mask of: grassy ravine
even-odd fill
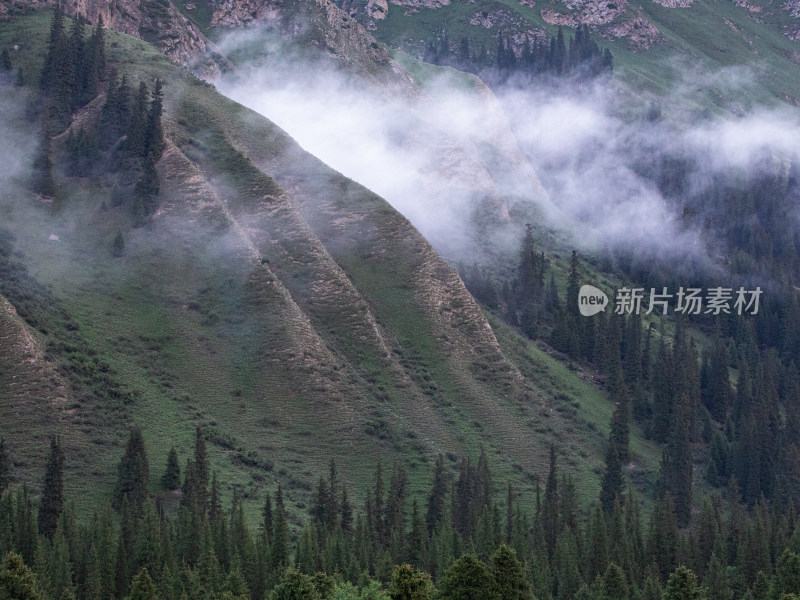
[[[254,521],[266,490],[282,482],[296,523],[305,514],[314,484],[332,456],[358,499],[370,481],[379,452],[387,472],[396,461],[408,468],[414,494],[428,489],[433,459],[437,452],[477,457],[481,444],[487,449],[499,491],[509,479],[527,493],[522,500],[530,506],[536,481],[546,476],[548,447],[559,443],[564,471],[573,474],[584,502],[596,497],[611,406],[598,388],[499,322],[492,322],[506,358],[478,335],[484,317],[455,276],[404,218],[381,199],[341,177],[302,151],[273,124],[223,97],[139,40],[109,32],[109,60],[132,81],[165,79],[167,151],[159,164],[163,204],[151,225],[134,230],[129,206],[109,207],[113,176],[105,174],[83,181],[58,179],[64,190],[63,209],[56,213],[33,202],[24,192],[0,195],[0,212],[15,227],[14,258],[27,269],[31,286],[43,285],[53,304],[38,311],[62,310],[81,339],[130,397],[121,407],[102,404],[107,421],[86,418],[72,439],[78,452],[67,456],[69,491],[95,502],[110,492],[128,422],[141,425],[149,452],[152,489],[156,491],[168,450],[176,446],[182,465],[190,455],[195,425],[207,427],[212,464],[228,496],[238,486]],[[43,415],[39,437],[31,438],[11,419],[0,421],[0,432],[18,455],[18,478],[38,487],[42,472],[41,441],[47,434],[72,427],[72,421]],[[16,59],[34,72],[50,22],[43,12],[0,23],[0,48],[26,39]],[[633,477],[647,491],[657,470],[659,451],[634,432],[633,447],[637,462]],[[65,360],[65,334],[50,327],[37,335],[55,348],[54,361]],[[109,245],[119,227],[125,232],[126,257],[113,259]],[[80,403],[106,383],[90,379],[69,400]],[[76,462],[79,455],[95,461],[90,469]],[[34,137],[37,124],[20,124]]]

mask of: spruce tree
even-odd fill
[[[614,505],[621,493],[623,485],[623,479],[621,465],[616,444],[609,442],[606,458],[606,470],[602,480],[600,496],[600,502],[604,511],[609,515],[613,511]]]
[[[432,600],[434,591],[430,575],[420,571],[408,564],[404,564],[395,567],[388,589],[388,595],[390,600]]]
[[[130,116],[128,123],[127,136],[125,144],[125,148],[130,156],[143,158],[147,156],[145,140],[145,133],[148,129],[148,90],[146,84],[142,81],[139,85],[138,92],[134,100]]]
[[[11,480],[11,462],[6,444],[4,438],[0,438],[0,496],[1,498],[5,490],[9,487]]]
[[[50,452],[46,467],[42,488],[42,496],[39,509],[38,518],[39,532],[51,539],[56,531],[59,517],[63,509],[64,501],[63,482],[64,456],[58,436],[51,437]]]
[[[270,548],[270,567],[273,573],[279,573],[283,571],[288,562],[289,540],[289,535],[281,486],[279,485],[276,493],[275,504],[273,532],[273,538]]]
[[[545,490],[545,496],[542,508],[542,524],[548,555],[552,555],[559,532],[558,497],[557,474],[556,453],[554,444],[550,447],[550,463],[548,477]]]
[[[488,567],[475,556],[470,554],[465,554],[455,561],[446,572],[440,582],[438,592],[436,596],[436,600],[500,600],[501,598],[497,590],[494,578]]]
[[[599,600],[629,600],[629,587],[624,573],[620,566],[612,562],[609,565],[602,579]]]
[[[527,579],[524,567],[518,558],[515,551],[505,544],[501,544],[491,558],[491,567],[497,590],[503,600],[534,600],[530,584]]]
[[[209,479],[209,464],[206,452],[204,433],[203,429],[198,426],[195,431],[194,472],[195,489],[197,494],[198,507],[201,514],[207,510]]]
[[[131,583],[131,592],[127,599],[128,600],[157,600],[156,591],[151,578],[146,568],[142,568],[134,577]]]
[[[148,154],[144,162],[144,171],[142,177],[136,184],[134,190],[136,223],[138,227],[144,224],[147,218],[154,214],[158,206],[158,196],[160,189],[158,174],[155,168],[155,161],[152,154]],[[204,471],[198,471],[198,481],[199,489],[205,489],[207,494],[208,478],[207,466]]]
[[[114,493],[114,506],[119,509],[122,505],[123,497],[127,499],[134,514],[140,515],[149,496],[148,486],[149,482],[149,467],[144,442],[140,428],[136,426],[131,428],[125,452],[119,464],[117,482]]]
[[[31,570],[25,563],[20,555],[13,552],[8,552],[0,565],[0,598],[12,600],[41,600],[36,578]]]
[[[679,566],[670,576],[662,596],[662,600],[705,600],[705,595],[702,589],[697,583],[697,579],[695,575],[691,570],[684,566]]]
[[[179,488],[181,484],[180,473],[180,468],[176,451],[173,446],[169,451],[164,473],[161,480],[162,486],[168,490],[174,490]],[[118,233],[118,236],[121,237],[121,229]],[[124,241],[123,243],[123,251],[124,249]]]
[[[144,141],[143,156],[152,155],[153,161],[156,162],[161,158],[163,151],[163,130],[162,123],[163,101],[162,81],[159,77],[155,82],[147,115],[147,122],[144,137]]]
[[[268,600],[323,600],[317,590],[311,577],[302,573],[294,567],[290,567],[285,573],[281,581],[272,591]]]
[[[51,136],[49,132],[50,127],[49,110],[45,109],[42,122],[39,144],[34,158],[32,187],[34,192],[45,197],[54,197],[56,194],[56,187],[52,172],[53,166]]]

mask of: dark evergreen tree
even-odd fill
[[[615,502],[620,498],[623,485],[623,476],[616,443],[609,443],[606,458],[606,470],[602,480],[600,496],[600,502],[604,511],[609,514],[613,511]]]
[[[491,559],[491,568],[494,576],[496,589],[502,600],[533,600],[534,598],[530,584],[527,579],[523,565],[517,557],[516,552],[504,543],[498,547]]]
[[[63,483],[64,457],[59,438],[54,435],[51,439],[50,452],[46,467],[42,488],[42,494],[38,516],[39,531],[48,538],[52,538],[56,531],[59,517],[63,509],[64,501]]]
[[[705,596],[701,587],[698,585],[696,576],[691,570],[684,566],[679,566],[670,576],[663,594],[663,600],[703,600]]]
[[[624,573],[621,567],[612,562],[608,566],[607,570],[603,576],[600,588],[599,600],[627,600],[630,598],[629,591],[629,587]]]
[[[390,600],[433,600],[434,588],[429,574],[420,571],[408,564],[404,564],[395,567],[387,590]]]
[[[269,600],[323,600],[316,588],[314,584],[313,578],[302,573],[294,567],[290,567],[285,572],[279,584],[274,588],[269,596]]]
[[[148,90],[145,82],[140,82],[138,92],[134,99],[128,123],[127,135],[125,144],[125,148],[130,156],[139,157],[146,157],[146,132],[149,131],[148,110]]]
[[[273,573],[281,573],[288,563],[289,541],[289,535],[284,506],[282,490],[279,484],[276,494],[275,505],[275,512],[273,530],[273,538],[270,548],[270,567]]]
[[[131,112],[130,96],[131,94],[127,79],[124,75],[118,83],[114,74],[109,82],[105,102],[102,108],[98,128],[99,148],[106,150],[112,147],[126,132],[130,126]]]
[[[438,592],[436,596],[436,600],[500,600],[493,575],[486,565],[480,561],[474,555],[466,554],[455,561],[446,572],[440,582]]]
[[[151,578],[146,568],[142,568],[134,577],[131,583],[131,590],[127,600],[157,600],[156,591]]]
[[[0,497],[2,497],[3,493],[9,486],[11,482],[11,461],[8,450],[6,446],[4,438],[0,438]]]
[[[162,81],[159,77],[155,82],[149,107],[147,111],[147,120],[143,143],[143,156],[147,157],[152,155],[152,161],[157,162],[161,158],[163,151],[163,132],[162,123],[163,101]]]
[[[53,165],[51,137],[49,131],[50,127],[49,122],[49,112],[46,108],[42,121],[41,131],[39,143],[33,163],[33,172],[32,187],[34,192],[45,197],[54,197],[56,194],[56,187],[52,171]]]
[[[160,190],[160,184],[158,174],[155,168],[155,161],[153,156],[149,154],[145,159],[144,164],[144,171],[142,177],[134,187],[136,225],[140,226],[144,224],[148,218],[154,214],[158,206],[158,197]],[[208,482],[208,475],[207,471],[204,472],[198,471],[198,485],[200,490],[207,490]]]
[[[542,523],[548,554],[552,554],[559,531],[557,472],[555,445],[551,445],[549,471],[542,508]]]
[[[0,598],[12,600],[41,600],[41,596],[36,579],[32,571],[25,563],[20,555],[13,552],[8,552],[0,565]]]
[[[117,481],[114,493],[114,508],[121,509],[123,498],[127,498],[131,510],[136,515],[140,515],[149,496],[148,486],[149,482],[149,466],[141,430],[137,425],[130,430],[125,452],[119,463]]]
[[[447,494],[447,482],[444,467],[444,456],[440,454],[436,457],[436,462],[433,472],[433,483],[430,494],[428,496],[428,510],[425,514],[425,522],[428,527],[428,535],[432,534],[441,521],[444,513],[445,505],[445,498]]]
[[[176,450],[173,446],[169,451],[165,468],[161,481],[163,487],[168,490],[174,490],[179,488],[181,484],[180,469]],[[117,234],[119,238],[123,238],[120,229]],[[122,247],[122,251],[124,251],[124,241],[123,239]],[[115,246],[117,245],[115,240]]]

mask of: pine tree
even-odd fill
[[[206,511],[208,496],[208,489],[210,481],[210,472],[206,449],[204,433],[202,428],[198,426],[195,432],[194,465],[194,475],[198,492],[198,506],[202,512]]]
[[[497,590],[493,575],[486,565],[478,560],[476,556],[469,554],[465,554],[455,561],[449,568],[441,580],[436,600],[500,600],[500,596]]]
[[[125,148],[130,156],[139,157],[146,157],[145,133],[148,128],[148,90],[145,82],[140,82],[138,93],[134,99],[128,126]]]
[[[159,77],[155,82],[150,104],[147,114],[147,121],[144,139],[143,157],[151,155],[154,162],[156,162],[161,158],[163,151],[163,131],[162,124],[163,100],[162,81]]]
[[[271,500],[269,492],[266,492],[265,503],[262,514],[262,528],[265,539],[268,545],[270,544],[273,538],[274,526],[274,519]]]
[[[156,591],[147,569],[142,568],[134,577],[131,583],[131,592],[127,599],[128,600],[157,600]]]
[[[48,586],[47,590],[49,598],[56,598],[63,599],[70,598],[75,599],[75,592],[73,582],[73,566],[71,562],[69,548],[64,533],[63,527],[59,525],[53,539],[53,545],[47,560],[47,578]]]
[[[268,600],[323,600],[314,585],[313,579],[309,576],[302,573],[294,567],[290,567],[286,571],[281,581],[272,591]]]
[[[630,428],[629,424],[630,414],[630,398],[625,385],[620,378],[617,381],[617,389],[610,394],[614,403],[614,409],[612,416],[610,430],[610,445],[615,447],[620,463],[625,464],[629,461],[629,452]]]
[[[684,566],[679,566],[670,576],[663,594],[663,600],[704,600],[705,596],[701,587],[698,586],[696,576],[691,570]]]
[[[137,515],[141,514],[149,494],[148,488],[149,480],[149,467],[144,442],[140,428],[135,426],[131,428],[125,452],[118,466],[118,476],[114,494],[114,506],[120,509],[123,498],[127,497],[131,510]]]
[[[169,451],[164,473],[161,480],[162,486],[168,490],[174,490],[179,488],[181,483],[180,472],[180,468],[176,451],[173,446]],[[118,230],[118,237],[121,237],[121,230]],[[124,252],[124,239],[122,245],[122,249]],[[115,247],[117,245],[115,240]]]
[[[603,477],[601,486],[600,499],[601,505],[604,511],[609,515],[613,511],[614,505],[620,495],[623,485],[623,480],[622,471],[616,444],[611,442],[608,446],[606,457],[606,470]]]
[[[554,580],[554,595],[557,600],[573,600],[582,583],[579,565],[579,558],[576,540],[571,528],[565,528],[559,535],[553,554]]]
[[[39,531],[47,537],[52,538],[56,531],[59,517],[63,509],[64,500],[63,485],[64,456],[58,436],[53,436],[51,440],[50,453],[47,464],[42,487],[42,495],[38,517]]]
[[[0,438],[0,497],[2,497],[3,493],[9,486],[11,482],[11,462],[4,438]]]
[[[0,598],[12,600],[41,600],[36,579],[32,571],[24,562],[21,556],[13,552],[8,552],[0,565]]]
[[[629,587],[624,573],[621,567],[613,562],[608,565],[606,572],[603,576],[599,596],[599,600],[629,600]]]
[[[155,161],[152,154],[148,154],[144,162],[144,171],[142,177],[136,184],[134,188],[136,225],[140,226],[144,224],[147,218],[154,214],[158,206],[158,196],[160,189],[158,174],[155,168]],[[204,471],[198,471],[198,490],[207,494],[208,480],[207,465]],[[201,502],[199,506],[204,507],[204,501],[205,497],[202,494],[200,498]]]
[[[674,494],[676,513],[679,525],[684,526],[688,524],[691,516],[693,468],[691,438],[692,416],[692,408],[687,394],[681,394],[676,403],[671,433],[665,457],[666,461],[662,465],[663,476],[666,487]]]
[[[428,502],[426,516],[426,522],[428,530],[428,534],[431,535],[441,521],[445,506],[444,506],[447,489],[447,484],[444,466],[444,456],[440,453],[436,459],[434,470],[432,489],[428,497]]]
[[[126,132],[130,126],[131,112],[130,97],[131,93],[126,76],[123,75],[122,79],[117,82],[115,73],[109,82],[106,95],[106,100],[102,108],[98,128],[99,145],[101,149],[106,150],[112,147]]]
[[[420,571],[408,564],[404,564],[395,567],[388,589],[388,595],[391,600],[432,600],[434,591],[430,575]]]
[[[289,535],[284,506],[281,486],[279,485],[276,493],[275,502],[273,533],[273,538],[270,548],[270,564],[271,570],[275,573],[280,573],[284,569],[288,562],[289,540]]]
[[[353,515],[353,508],[349,500],[346,486],[342,486],[341,512],[340,525],[342,531],[349,535],[353,535],[353,526],[354,522]]]
[[[42,121],[41,131],[39,143],[33,163],[33,172],[32,187],[34,192],[45,197],[54,197],[56,194],[56,187],[52,172],[53,165],[51,137],[49,131],[50,127],[49,110],[45,109]]]
[[[504,543],[498,547],[491,559],[491,567],[494,577],[497,590],[503,600],[534,600],[530,584],[527,579],[524,567],[517,557],[516,552]]]
[[[548,555],[552,555],[559,531],[557,475],[556,455],[555,446],[551,444],[550,453],[550,461],[549,472],[545,492],[545,496],[542,508],[542,523]]]

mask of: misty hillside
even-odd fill
[[[0,215],[0,598],[222,598],[226,600],[435,598],[792,600],[800,591],[800,472],[800,234],[800,131],[797,24],[792,3],[628,2],[508,2],[269,0],[173,2],[166,0],[14,0],[0,6]],[[585,317],[586,283],[609,305]]]
[[[233,103],[137,41],[109,32],[109,62],[133,81],[164,80],[164,151],[157,164],[160,206],[143,227],[131,211],[131,176],[97,167],[78,178],[55,170],[58,198],[44,201],[24,190],[25,164],[5,176],[15,193],[5,194],[7,279],[4,284],[10,336],[27,344],[47,409],[34,411],[29,426],[12,417],[30,398],[29,377],[10,368],[7,377],[27,384],[4,387],[7,417],[3,436],[24,455],[41,457],[47,436],[60,431],[66,447],[88,455],[67,469],[68,489],[80,490],[86,478],[97,479],[97,492],[113,485],[113,464],[126,426],[139,423],[148,443],[166,453],[175,440],[190,439],[196,425],[207,426],[215,464],[226,473],[225,486],[242,485],[246,497],[258,498],[264,486],[280,481],[301,507],[317,473],[335,453],[348,479],[358,483],[373,471],[377,447],[387,464],[401,459],[413,477],[426,474],[432,455],[475,455],[482,444],[502,472],[528,487],[543,475],[550,441],[566,430],[591,451],[573,469],[586,473],[586,490],[596,489],[600,448],[610,409],[606,406],[573,422],[574,406],[584,393],[600,397],[576,376],[558,371],[559,384],[551,388],[521,374],[520,368],[554,369],[537,350],[504,350],[482,312],[457,275],[401,215],[375,195],[324,166],[268,121]],[[5,105],[19,117],[6,123],[6,141],[37,138],[36,123],[27,124],[22,107],[34,92],[26,87],[5,89]],[[46,33],[46,12],[7,23],[3,40]],[[88,129],[102,120],[103,93],[75,113],[71,130]],[[18,476],[34,485],[39,468],[35,460],[18,464]],[[65,156],[68,130],[53,136],[54,156]],[[647,461],[639,469],[655,470],[656,451],[643,447]],[[115,258],[114,239],[119,230],[125,250]],[[28,54],[24,69],[33,68],[42,57]],[[16,344],[3,347],[16,357]]]

